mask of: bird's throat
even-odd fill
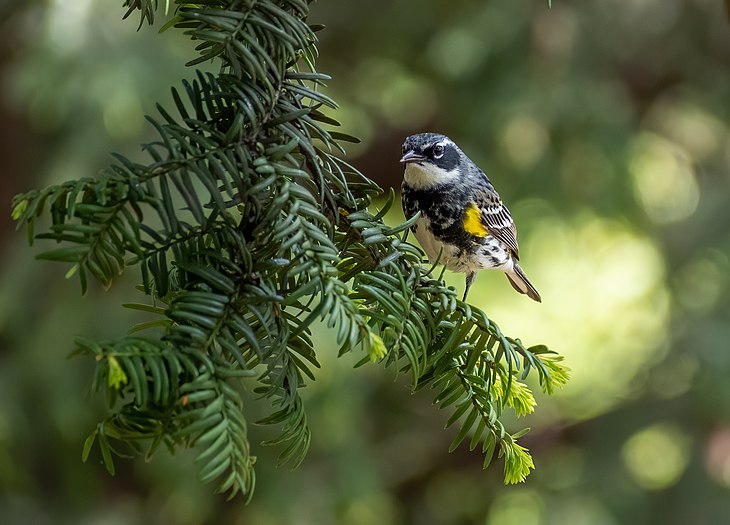
[[[412,188],[417,190],[428,189],[448,182],[457,180],[459,176],[457,169],[447,171],[429,162],[425,162],[418,163],[408,163],[405,168],[404,177],[405,182]]]

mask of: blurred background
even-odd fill
[[[503,487],[500,459],[483,473],[480,455],[462,448],[446,453],[455,429],[442,430],[447,417],[431,405],[432,391],[410,396],[408,380],[376,366],[351,369],[359,355],[336,360],[329,333],[317,333],[322,370],[305,391],[313,437],[311,455],[297,471],[275,468],[276,451],[256,446],[258,483],[253,503],[228,502],[198,483],[191,453],[158,453],[152,462],[120,460],[116,477],[108,477],[95,451],[87,465],[80,462],[82,442],[104,412],[103,399],[87,395],[93,362],[68,358],[74,334],[107,339],[121,335],[136,319],[119,304],[142,299],[133,292],[134,273],[104,294],[97,285],[82,299],[77,282],[63,280],[63,265],[33,260],[40,247],[27,248],[25,234],[14,233],[9,202],[15,192],[93,174],[110,162],[111,150],[142,160],[139,144],[153,137],[143,115],[170,101],[169,86],[193,74],[182,65],[192,54],[192,45],[174,32],[163,33],[121,19],[121,2],[41,0],[14,2],[0,0],[0,157],[3,163],[0,191],[0,518],[2,523],[71,524],[440,524],[530,525],[559,524],[730,524],[730,141],[730,27],[720,0],[554,0],[550,12],[542,0],[424,1],[315,2],[310,22],[322,23],[320,69],[333,75],[329,92],[342,106],[337,118],[364,142],[349,149],[349,160],[384,187],[399,187],[403,168],[397,163],[403,138],[412,132],[437,131],[448,134],[488,173],[518,222],[525,270],[544,297],[539,305],[515,293],[501,274],[482,272],[469,296],[511,335],[530,345],[544,343],[565,355],[574,375],[568,386],[552,398],[539,397],[536,414],[507,424],[514,431],[529,426],[534,430],[520,441],[531,449],[537,469],[524,485]],[[250,425],[250,439],[257,444],[270,431]],[[249,399],[250,422],[266,409]],[[447,276],[462,291],[463,276]],[[387,218],[402,222],[400,209]]]

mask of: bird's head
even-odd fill
[[[405,164],[405,177],[406,183],[415,188],[428,188],[442,184],[459,177],[459,167],[462,161],[463,154],[456,144],[445,135],[433,133],[422,133],[407,137],[403,145],[403,154],[400,162]]]

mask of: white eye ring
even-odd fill
[[[442,144],[438,144],[434,146],[433,153],[434,158],[439,158],[443,157],[444,153],[444,147]]]

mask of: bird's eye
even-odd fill
[[[440,144],[437,144],[433,149],[433,154],[435,158],[439,158],[443,156],[444,152],[444,146]]]

